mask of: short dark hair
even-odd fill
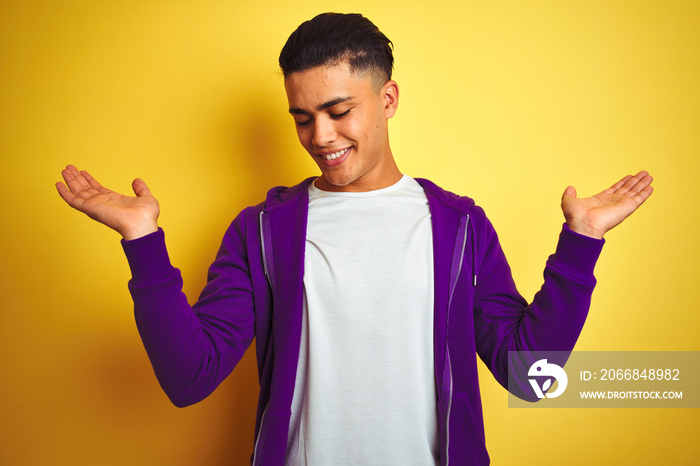
[[[279,64],[285,78],[293,73],[310,69],[318,66],[331,65],[347,61],[352,72],[371,72],[378,80],[382,80],[380,86],[391,79],[393,64],[393,44],[370,20],[359,14],[323,13],[303,23],[290,35],[279,56]]]

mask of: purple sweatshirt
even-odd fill
[[[137,327],[160,384],[173,403],[181,407],[203,400],[229,375],[255,337],[260,388],[252,463],[256,465],[284,465],[301,334],[304,266],[309,178],[295,187],[270,189],[265,203],[244,209],[227,230],[216,258],[209,270],[208,282],[194,307],[189,305],[183,292],[180,272],[170,264],[162,230],[142,238],[122,243],[132,272],[129,288],[134,301]],[[543,286],[530,305],[519,295],[495,231],[482,210],[470,199],[443,190],[428,180],[416,179],[425,189],[431,214],[434,255],[434,359],[442,465],[488,465],[477,371],[477,353],[502,386],[508,387],[508,351],[572,351],[584,323],[595,283],[593,270],[604,241],[578,235],[564,225],[556,251],[546,263]]]

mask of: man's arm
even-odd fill
[[[478,224],[477,232],[481,246],[476,266],[480,269],[475,294],[474,325],[478,353],[502,385],[508,387],[508,351],[556,351],[567,352],[573,349],[584,324],[589,309],[591,296],[596,283],[593,270],[603,244],[602,236],[636,210],[652,194],[651,177],[645,171],[633,176],[627,176],[608,189],[590,198],[576,198],[574,187],[567,187],[562,200],[562,206],[567,222],[563,229],[555,253],[548,259],[544,272],[544,284],[531,303],[527,303],[517,291],[507,262],[494,229],[486,217]]]
[[[62,173],[65,183],[56,183],[59,194],[72,207],[120,233],[124,239],[122,243],[133,276],[128,285],[133,299],[137,327],[160,384],[173,403],[178,406],[186,406],[197,402],[208,396],[233,369],[253,339],[255,318],[253,308],[252,288],[245,245],[242,215],[237,218],[226,233],[216,260],[210,268],[209,281],[197,304],[190,306],[182,290],[182,280],[179,270],[172,266],[169,259],[162,230],[156,225],[160,207],[144,182],[138,179],[134,180],[133,187],[136,197],[125,196],[105,188],[88,173],[69,165]]]

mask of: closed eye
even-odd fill
[[[331,118],[335,119],[339,119],[344,117],[344,116],[348,115],[351,109],[348,109],[348,110],[339,114],[336,114],[330,113]]]

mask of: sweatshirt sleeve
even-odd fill
[[[477,256],[480,260],[478,280],[475,292],[475,304],[474,317],[477,351],[501,385],[508,388],[508,369],[509,351],[553,352],[569,352],[573,349],[583,327],[590,306],[592,293],[595,286],[594,268],[605,241],[584,236],[574,232],[564,223],[554,255],[549,257],[544,270],[544,283],[529,305],[516,290],[510,269],[493,228],[488,221],[481,237],[486,239]],[[562,366],[566,359],[558,361]]]
[[[232,371],[253,339],[254,318],[251,285],[243,237],[242,216],[238,217],[226,233],[216,258],[209,270],[208,281],[196,304],[191,307],[183,291],[181,273],[170,262],[162,230],[135,240],[121,242],[133,275],[128,286],[134,302],[135,317],[138,330],[160,385],[174,404],[181,407],[193,404],[207,397]]]

